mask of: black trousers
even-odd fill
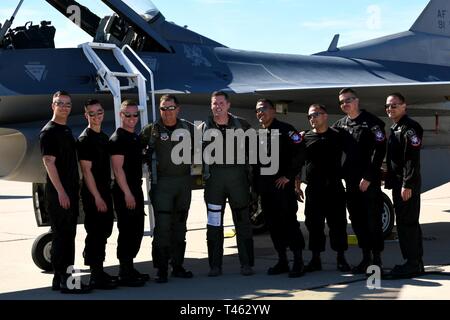
[[[83,186],[81,193],[82,202],[85,215],[84,225],[87,233],[85,241],[84,257],[85,265],[92,266],[99,266],[104,262],[107,239],[111,236],[114,220],[114,213],[111,192],[108,188],[104,188],[104,190],[99,191],[108,208],[108,212],[98,212],[94,198],[87,188]]]
[[[415,262],[422,259],[423,254],[422,231],[419,222],[421,198],[420,197],[420,185],[413,192],[411,199],[405,202],[401,197],[401,192],[402,186],[400,182],[394,184],[392,193],[396,218],[396,222],[399,241],[400,246],[403,258]]]
[[[51,223],[52,235],[51,260],[55,273],[61,275],[67,273],[68,267],[74,265],[75,257],[75,242],[77,222],[79,211],[79,201],[78,190],[72,192],[66,190],[70,199],[71,207],[67,210],[60,206],[59,201],[58,194],[54,188],[48,184],[46,184],[45,191],[45,197],[46,209],[49,214]]]
[[[321,252],[325,251],[326,241],[326,237],[324,232],[326,219],[329,229],[329,234],[331,247],[334,251],[341,252],[348,250],[347,231],[346,205],[345,196],[345,191],[341,182],[331,186],[322,186],[308,185],[306,189],[305,212],[305,223],[309,233],[309,249],[314,252]]]
[[[127,209],[124,194],[118,185],[114,183],[113,194],[114,205],[117,216],[117,224],[119,232],[118,240],[117,257],[120,262],[130,262],[136,257],[139,251],[144,232],[144,219],[145,215],[144,206],[144,199],[141,186],[129,186],[133,195],[134,195],[136,202],[136,208],[132,210]]]
[[[358,240],[359,247],[364,250],[370,250],[380,252],[384,250],[384,242],[382,228],[382,223],[383,201],[381,188],[379,183],[372,183],[366,192],[361,192],[359,189],[359,181],[355,182],[347,181],[346,186],[346,192],[347,208],[349,212],[351,223]]]
[[[305,249],[305,242],[297,217],[298,206],[295,192],[294,181],[289,182],[284,189],[277,189],[273,179],[261,179],[259,191],[261,196],[261,203],[264,216],[268,225],[271,237],[275,250],[280,254],[284,254],[289,247],[294,252]]]

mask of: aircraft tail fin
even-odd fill
[[[448,36],[450,37],[450,1],[446,0],[430,0],[427,6],[424,10],[409,31],[419,32],[437,35]]]

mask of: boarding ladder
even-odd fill
[[[130,46],[126,45],[121,49],[114,44],[96,43],[84,43],[79,46],[83,51],[90,63],[93,64],[97,71],[97,81],[100,91],[105,92],[109,92],[113,95],[114,103],[115,127],[119,128],[121,124],[120,113],[120,109],[122,101],[122,91],[130,90],[137,88],[139,99],[140,124],[142,130],[148,123],[147,94],[146,79],[135,65],[130,61],[125,52],[129,51],[146,70],[150,76],[152,115],[152,120],[156,120],[156,112],[154,82],[153,72],[148,67]],[[127,72],[112,72],[96,52],[96,50],[102,50],[111,51],[117,61]],[[154,224],[154,217],[152,205],[148,200],[148,206],[150,225],[150,236],[153,236]],[[147,190],[150,190],[150,182],[148,170],[144,168]],[[127,79],[128,83],[122,86],[119,78]]]

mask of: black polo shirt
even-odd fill
[[[127,182],[129,186],[141,186],[142,182],[142,159],[143,161],[142,149],[139,137],[136,133],[132,133],[120,128],[118,128],[111,137],[109,143],[109,151],[111,156],[118,155],[124,156],[124,161],[123,168],[126,176]]]
[[[312,185],[324,187],[329,186],[336,186],[340,184],[342,173],[342,164],[343,146],[344,140],[342,134],[335,129],[329,128],[325,133],[317,133],[313,131],[309,131],[305,134],[304,138],[306,146],[305,173],[305,181],[308,185]]]
[[[109,151],[108,149],[109,137],[103,132],[98,133],[87,127],[78,138],[77,145],[78,156],[79,160],[89,161],[93,164],[91,170],[95,180],[97,187],[99,191],[107,191],[110,189],[111,177],[111,172]],[[86,187],[85,182],[84,185]]]
[[[50,120],[43,128],[40,133],[40,147],[42,156],[52,156],[56,158],[55,164],[62,184],[67,194],[77,193],[79,185],[79,175],[75,141],[71,129],[67,126],[58,124]],[[55,190],[47,172],[47,184]]]
[[[423,129],[420,124],[406,115],[399,120],[400,121],[391,127],[391,132],[388,143],[387,162],[388,171],[390,178],[395,178],[401,182],[403,187],[406,188],[415,189],[420,191],[421,180],[420,165],[420,152],[422,147],[423,133]]]
[[[333,127],[343,130],[347,133],[344,145],[345,158],[343,166],[343,170],[344,176],[347,182],[359,183],[362,178],[372,182],[377,182],[381,181],[381,168],[386,152],[387,141],[385,133],[385,126],[384,122],[374,115],[362,109],[360,114],[356,119],[351,119],[347,116],[336,122]]]

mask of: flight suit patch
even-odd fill
[[[300,144],[303,140],[303,138],[301,134],[295,131],[291,131],[290,133],[289,131],[289,136],[293,143],[296,144]]]
[[[370,130],[374,133],[376,142],[381,142],[385,141],[386,137],[385,135],[379,126],[375,126]]]
[[[417,147],[421,146],[421,140],[413,129],[409,129],[406,134],[409,141],[412,147]]]
[[[167,141],[169,140],[169,136],[168,134],[164,132],[165,133],[161,133],[160,137],[162,141]]]

